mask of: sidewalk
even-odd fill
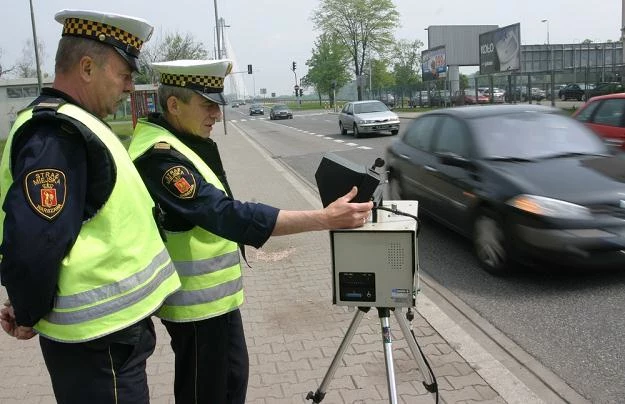
[[[250,359],[249,404],[307,403],[306,394],[318,388],[355,313],[332,304],[331,266],[327,231],[272,238],[262,249],[246,248],[251,268],[245,268],[246,301],[242,309]],[[427,285],[422,285],[412,326],[418,343],[425,353],[437,379],[441,403],[538,403],[544,401],[468,336],[428,298]],[[241,200],[260,201],[290,210],[320,208],[319,199],[288,170],[270,157],[246,135],[230,124],[226,136],[220,123],[213,138],[218,142],[235,196]],[[365,315],[328,386],[324,404],[347,403],[388,403],[386,371],[379,320],[374,309]],[[55,403],[50,383],[36,338],[29,341],[17,341],[3,334],[0,338],[0,403]],[[394,364],[399,403],[434,403],[433,397],[422,385],[423,378],[396,322],[391,315]],[[158,336],[157,348],[147,364],[153,403],[173,403],[173,357],[164,327],[155,319]],[[0,301],[4,301],[7,292],[1,288]]]

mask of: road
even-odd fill
[[[565,269],[540,268],[516,274],[506,278],[496,278],[482,271],[473,257],[470,242],[426,219],[419,240],[419,260],[421,269],[478,313],[541,363],[558,375],[581,394],[596,403],[625,403],[625,347],[623,333],[625,329],[625,271],[593,273],[570,273]],[[393,140],[394,136],[380,136],[357,139],[339,134],[336,115],[323,112],[294,111],[294,120],[270,121],[266,118],[246,116],[247,109],[228,109],[228,119],[252,137],[274,157],[289,167],[310,185],[315,186],[314,173],[324,152],[333,152],[356,163],[371,166],[376,157],[383,157],[385,148]],[[402,132],[411,121],[402,120]]]

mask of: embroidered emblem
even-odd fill
[[[65,175],[62,171],[54,169],[41,169],[30,172],[26,175],[24,185],[25,194],[32,208],[40,215],[48,220],[52,220],[62,211],[64,207],[67,188]]]
[[[191,199],[194,197],[196,188],[196,182],[192,173],[184,166],[174,166],[166,171],[162,178],[162,183],[168,191],[178,198],[185,199]]]

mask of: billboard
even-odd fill
[[[520,24],[518,23],[484,33],[479,36],[479,52],[480,74],[490,74],[511,71],[516,71],[520,70],[520,51],[521,47],[520,34]]]
[[[422,77],[423,81],[428,81],[446,77],[447,73],[446,53],[444,45],[439,47],[425,50],[421,54]]]

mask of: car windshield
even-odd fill
[[[482,158],[491,159],[513,158],[520,159],[538,159],[559,156],[584,154],[593,155],[607,154],[608,150],[602,140],[583,125],[568,117],[549,113],[523,112],[511,114],[482,117],[469,120],[476,135],[476,143]]]
[[[381,102],[375,101],[376,102],[371,102],[354,104],[354,114],[381,112],[389,110],[386,105]]]
[[[276,111],[284,110],[288,110],[287,106],[285,105],[277,105],[272,108]]]
[[[261,105],[257,104],[255,104],[250,107],[252,108],[261,108]]]

